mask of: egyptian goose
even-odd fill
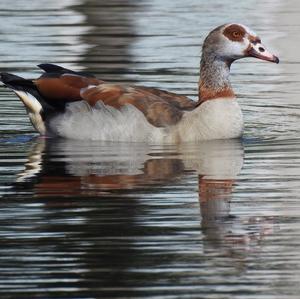
[[[185,96],[154,88],[106,83],[86,73],[72,71],[53,64],[40,64],[40,68],[45,71],[39,79],[29,80],[10,74],[2,73],[1,80],[7,87],[11,88],[24,104],[34,127],[42,135],[58,136],[76,139],[88,139],[118,141],[136,141],[166,143],[173,143],[214,139],[227,139],[241,137],[243,130],[243,121],[242,114],[229,80],[230,66],[235,60],[246,57],[253,57],[264,60],[279,63],[279,58],[267,51],[256,34],[244,25],[238,24],[226,24],[216,28],[208,34],[203,45],[200,71],[199,92],[199,101],[194,101]]]

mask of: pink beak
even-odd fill
[[[252,42],[251,47],[247,52],[247,53],[249,57],[255,57],[262,60],[273,62],[278,64],[279,62],[279,58],[273,54],[266,50],[266,48],[260,43],[253,44]]]

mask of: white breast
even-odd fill
[[[179,137],[181,141],[194,141],[216,139],[224,139],[237,138],[241,136],[243,132],[243,116],[238,102],[234,99],[223,98],[225,99],[219,99],[206,101],[194,110],[185,114],[183,119],[179,124],[177,129]]]

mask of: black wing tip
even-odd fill
[[[95,76],[85,72],[75,71],[71,70],[55,64],[49,63],[43,63],[36,66],[43,70],[47,73],[51,73],[66,74],[74,74],[82,76],[91,77],[95,77]]]
[[[21,77],[10,73],[9,73],[4,72],[0,73],[0,81],[7,87],[13,89],[18,89],[23,90],[34,87],[32,80],[25,79]]]
[[[64,72],[68,69],[66,69],[58,65],[53,64],[49,63],[42,63],[37,65],[38,67],[46,72]]]
[[[25,81],[27,86],[28,85],[27,80],[23,78],[16,75],[4,72],[3,72],[1,73],[0,74],[0,80],[5,86],[9,88],[13,89],[17,88],[15,87],[20,85],[21,82],[21,85],[25,85]]]
[[[26,80],[16,75],[4,72],[1,72],[0,75],[0,82],[1,80],[4,84],[17,80]]]

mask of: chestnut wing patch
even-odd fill
[[[125,105],[130,104],[134,106],[143,113],[149,123],[157,127],[163,127],[173,125],[180,121],[185,110],[192,108],[194,102],[185,97],[184,100],[180,101],[181,96],[173,101],[172,98],[176,98],[172,94],[158,90],[150,89],[142,87],[128,87],[120,85],[110,84],[101,84],[95,87],[83,88],[81,92],[81,97],[93,107],[97,101],[101,101],[106,105],[108,105],[118,109]]]
[[[79,75],[71,74],[64,74],[58,77],[41,77],[33,81],[41,95],[49,105],[58,108],[64,108],[65,104],[69,102],[77,101],[81,100],[80,91],[81,89],[90,85],[97,85],[103,83],[103,81],[90,77],[84,77]]]

